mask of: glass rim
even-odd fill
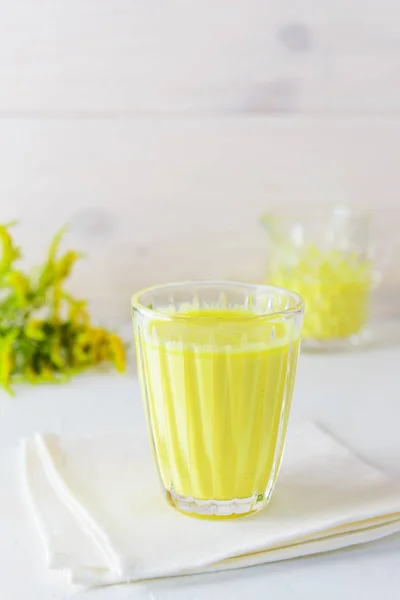
[[[277,218],[282,219],[289,218],[312,218],[323,219],[335,217],[356,221],[364,221],[369,224],[373,221],[376,211],[375,212],[369,208],[347,205],[338,203],[326,204],[323,205],[312,202],[308,202],[296,207],[289,204],[281,204],[271,205],[269,209],[263,212],[259,217],[260,224],[265,224],[269,218]]]
[[[266,284],[249,283],[229,280],[186,280],[182,281],[154,285],[143,289],[137,292],[132,296],[131,303],[132,308],[145,315],[150,316],[169,321],[178,320],[183,322],[192,321],[194,316],[180,313],[168,314],[156,309],[150,308],[142,304],[141,300],[144,295],[150,292],[171,288],[180,288],[191,285],[206,286],[210,285],[219,286],[245,287],[251,290],[255,290],[276,292],[289,296],[295,300],[295,304],[291,307],[276,311],[259,313],[251,313],[247,316],[227,316],[221,317],[221,321],[231,322],[236,321],[244,322],[248,321],[267,320],[272,320],[279,316],[286,317],[297,314],[303,313],[305,304],[304,299],[296,292],[282,287]]]

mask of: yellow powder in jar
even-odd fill
[[[301,295],[305,301],[305,312],[303,332],[303,339],[327,340],[347,338],[360,332],[366,324],[368,317],[372,283],[372,267],[370,261],[361,257],[358,253],[338,250],[323,251],[312,245],[308,245],[297,255],[295,261],[285,260],[283,253],[280,259],[274,261],[269,270],[268,283],[292,290]]]

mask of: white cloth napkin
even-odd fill
[[[271,502],[263,511],[246,518],[218,521],[191,518],[172,509],[163,497],[144,434],[114,433],[88,437],[79,437],[39,434],[23,443],[25,485],[47,552],[47,563],[50,568],[68,570],[72,582],[86,587],[152,578],[229,569],[287,559],[336,549],[380,538],[400,530],[400,486],[379,471],[366,464],[314,424],[303,422],[290,426],[282,470]]]

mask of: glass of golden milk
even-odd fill
[[[303,301],[298,294],[277,287],[229,282],[200,281],[173,284],[150,288],[133,296],[133,322],[139,374],[151,444],[163,489],[170,504],[182,512],[195,516],[213,518],[226,518],[249,514],[262,508],[271,497],[281,462],[295,378],[303,318]]]

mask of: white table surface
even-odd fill
[[[76,378],[73,383],[57,387],[20,387],[15,398],[0,395],[0,600],[171,600],[193,600],[258,598],[324,600],[376,599],[397,600],[400,596],[400,536],[395,536],[370,544],[329,554],[218,574],[186,577],[91,590],[83,590],[69,586],[63,574],[45,569],[43,548],[35,526],[21,495],[19,439],[40,430],[70,433],[143,427],[143,416],[137,381],[132,374],[126,376],[91,374]],[[366,459],[400,478],[400,345],[393,345],[350,354],[301,355],[293,407],[294,412],[310,416],[324,425]]]

